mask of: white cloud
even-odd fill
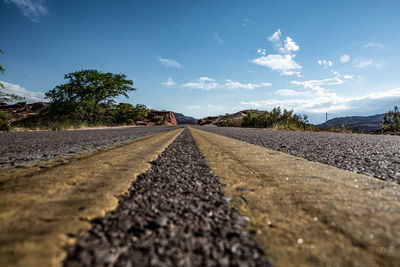
[[[396,102],[400,101],[400,88],[393,89],[385,91],[368,93],[363,96],[355,97],[347,97],[341,96],[323,87],[323,86],[338,85],[344,84],[348,80],[353,79],[354,75],[345,75],[343,80],[337,77],[319,80],[297,81],[292,81],[292,84],[301,86],[305,89],[310,89],[303,91],[297,91],[290,89],[284,89],[274,92],[283,98],[281,99],[277,98],[265,100],[244,101],[240,102],[240,106],[237,108],[245,109],[249,108],[266,109],[268,110],[279,106],[288,109],[293,109],[295,112],[302,113],[321,114],[327,112],[333,112],[337,114],[341,112],[351,112],[360,114],[385,112],[385,109],[391,108]]]
[[[321,91],[321,89],[324,90],[324,88],[321,88],[321,86],[338,85],[346,83],[338,77],[333,77],[335,78],[329,78],[320,80],[316,80],[298,81],[292,81],[291,83],[295,85],[300,85],[304,87],[306,89],[311,89],[317,91]]]
[[[240,102],[240,106],[237,108],[245,109],[249,108],[264,109],[268,110],[279,106],[288,109],[292,109],[296,112],[301,113],[306,113],[321,114],[327,112],[332,112],[336,113],[341,112],[355,112],[362,114],[369,112],[385,112],[386,109],[389,109],[400,100],[400,88],[376,93],[370,93],[360,97],[355,98],[338,96],[337,94],[328,92],[319,93],[313,95],[305,94],[303,98],[299,98],[299,95],[292,99],[270,99],[266,100],[244,101]],[[294,96],[292,95],[284,95],[287,96]]]
[[[278,42],[280,41],[281,33],[280,29],[277,30],[277,31],[273,33],[269,38],[268,36],[268,40],[271,42]]]
[[[257,52],[262,55],[265,56],[266,54],[266,49],[259,48],[258,50],[257,48]]]
[[[176,61],[173,60],[160,57],[159,56],[159,61],[163,66],[167,67],[171,67],[182,68],[182,65]]]
[[[299,46],[294,42],[292,38],[288,37],[287,37],[285,41],[285,44],[284,44],[286,51],[291,52],[297,51],[299,50]]]
[[[375,92],[369,94],[364,98],[377,99],[383,98],[396,97],[400,97],[400,88],[395,88],[397,89],[392,89],[387,91],[379,92],[375,93]]]
[[[327,69],[333,66],[333,62],[329,60],[318,60],[318,62],[317,60],[318,64],[324,67],[324,69]]]
[[[340,57],[340,61],[341,63],[345,63],[349,62],[351,57],[349,56],[351,55],[345,54]]]
[[[18,85],[9,83],[8,82],[0,81],[4,86],[3,92],[7,93],[8,94],[14,94],[25,98],[25,99],[21,101],[25,101],[29,103],[38,102],[43,102],[45,101],[45,97],[44,93],[40,92],[35,92],[29,91],[22,87]]]
[[[378,43],[369,42],[365,44],[364,47],[365,48],[377,48],[382,49],[386,47],[382,44],[380,43]]]
[[[253,63],[263,66],[268,67],[273,70],[279,71],[282,75],[294,75],[294,74],[298,76],[301,75],[299,71],[302,67],[295,62],[292,55],[271,54],[267,56],[262,56],[258,58],[252,60]]]
[[[170,87],[176,85],[176,84],[172,78],[168,78],[168,79],[167,81],[162,83],[162,85],[167,86],[165,87]]]
[[[301,92],[290,89],[282,89],[277,91],[276,90],[276,94],[287,97],[289,97],[309,95],[309,93],[308,91],[304,92]]]
[[[349,80],[350,79],[354,79],[354,75],[344,75],[343,78]]]
[[[272,54],[266,55],[266,50],[261,48],[256,51],[260,54],[260,57],[251,60],[252,63],[267,67],[275,71],[278,71],[282,75],[288,76],[292,75],[296,75],[301,78],[300,71],[302,67],[294,61],[296,55],[292,52],[298,51],[299,47],[291,37],[287,37],[282,44],[281,37],[281,32],[278,28],[278,30],[268,37],[268,40],[273,43],[276,50],[280,52],[280,54]]]
[[[16,5],[22,12],[22,13],[32,21],[37,22],[41,16],[45,16],[48,12],[43,3],[45,1],[39,0],[5,0],[5,3],[9,3],[8,4],[12,3]]]
[[[224,44],[225,40],[223,40],[220,36],[218,32],[215,32],[214,35],[215,40],[220,44]]]
[[[215,89],[239,89],[254,90],[255,88],[266,87],[271,86],[271,83],[266,82],[258,84],[250,83],[243,83],[235,81],[230,80],[228,79],[222,82],[219,82],[214,79],[207,77],[201,77],[197,80],[199,81],[191,82],[182,85],[182,87],[197,89],[205,90],[207,91]]]

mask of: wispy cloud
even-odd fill
[[[4,0],[5,2],[6,3],[11,4],[11,3],[16,5],[22,12],[25,16],[29,18],[31,21],[36,22],[40,19],[40,17],[45,15],[49,13],[44,5],[44,1],[42,0]]]
[[[381,43],[379,43],[369,42],[365,44],[364,47],[365,48],[376,48],[383,49],[386,47]]]
[[[159,57],[158,59],[161,64],[166,67],[170,67],[181,68],[184,67],[178,62],[170,59]]]
[[[4,86],[4,87],[3,91],[8,94],[13,94],[26,98],[22,101],[25,101],[29,103],[37,102],[41,102],[45,101],[45,97],[44,93],[40,92],[33,92],[26,89],[16,84],[8,83],[9,82],[0,81]]]
[[[224,44],[225,42],[225,40],[221,38],[218,32],[215,32],[214,35],[215,40],[220,44]]]
[[[311,93],[308,91],[297,91],[290,89],[282,89],[275,92],[275,93],[281,96],[288,97],[303,96],[308,95]]]
[[[348,63],[349,62],[351,57],[349,56],[351,55],[345,54],[340,57],[340,62],[343,63]]]
[[[175,81],[171,78],[167,78],[169,79],[167,81],[162,83],[162,85],[167,86],[165,87],[170,87],[176,85]]]
[[[294,75],[301,76],[300,71],[302,67],[293,59],[297,56],[293,53],[301,49],[291,37],[286,37],[282,42],[281,38],[282,34],[279,28],[278,30],[268,37],[268,40],[273,43],[274,47],[281,54],[272,54],[266,55],[266,50],[261,48],[260,47],[257,51],[261,56],[250,61],[261,66],[267,67],[274,71],[278,71],[282,75],[289,76]]]
[[[359,68],[372,67],[378,68],[378,69],[383,67],[384,64],[381,62],[377,62],[370,58],[364,59],[366,58],[360,58],[355,61],[355,66]]]
[[[279,95],[290,97],[285,99],[277,99],[277,98],[265,100],[241,101],[238,108],[251,108],[264,109],[268,110],[279,106],[288,109],[292,109],[296,112],[303,113],[308,113],[319,114],[327,112],[348,112],[346,113],[352,112],[364,114],[368,112],[382,112],[392,107],[400,100],[400,88],[380,92],[367,94],[363,96],[355,98],[338,96],[337,94],[329,92],[325,92],[321,94],[311,94],[308,92],[297,92],[293,90],[285,92],[288,94]]]
[[[314,80],[298,81],[292,81],[291,83],[295,85],[300,85],[304,87],[305,89],[320,90],[321,88],[321,86],[325,86],[336,85],[344,84],[345,82],[338,77],[333,77],[335,78],[330,78],[318,80]]]
[[[235,81],[233,81],[229,79],[222,81],[224,82],[219,82],[214,79],[207,77],[200,77],[197,81],[186,83],[181,86],[183,87],[197,89],[199,89],[209,91],[215,89],[232,89],[230,90],[239,89],[254,90],[255,88],[266,87],[271,86],[271,83],[266,82],[257,84],[251,83],[243,83]]]

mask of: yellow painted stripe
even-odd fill
[[[255,238],[269,254],[276,266],[400,266],[400,191],[397,184],[381,181],[374,178],[339,169],[250,144],[196,129],[190,128],[191,132],[212,170],[226,186],[224,188],[225,194],[232,199],[232,203],[242,216],[250,218],[249,227],[257,231]]]
[[[89,157],[81,156],[76,160],[69,160],[66,164],[46,163],[52,167],[39,170],[34,168],[20,171],[16,170],[7,170],[0,173],[1,178],[0,191],[0,266],[58,266],[65,255],[63,246],[73,243],[75,239],[71,234],[78,235],[90,228],[89,220],[97,217],[104,216],[107,211],[115,209],[118,202],[116,196],[126,193],[132,181],[141,173],[149,169],[151,161],[155,160],[162,151],[179,135],[182,129],[177,129],[141,138],[119,147],[99,153],[92,153]]]

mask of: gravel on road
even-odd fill
[[[383,180],[400,182],[400,136],[337,133],[323,132],[306,132],[275,130],[244,128],[216,127],[204,127],[196,126],[196,128],[221,135],[283,152],[310,160],[326,164],[347,170],[375,177]]]
[[[263,251],[252,240],[252,232],[244,230],[245,223],[248,219],[240,216],[233,208],[228,205],[229,200],[224,197],[222,186],[212,173],[190,134],[187,128],[160,156],[153,164],[149,171],[139,176],[132,184],[129,193],[119,198],[119,204],[116,210],[107,213],[104,218],[92,220],[92,230],[80,237],[73,247],[68,248],[68,255],[63,266],[270,266],[269,262],[264,259]]]
[[[70,155],[79,152],[100,148],[109,145],[122,142],[160,132],[177,128],[168,126],[157,126],[155,127],[127,127],[98,129],[55,131],[8,132],[0,132],[0,169],[4,169],[28,163],[33,163],[45,160],[50,160],[59,156]]]

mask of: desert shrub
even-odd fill
[[[271,110],[270,112],[266,111],[259,111],[255,110],[248,113],[243,117],[241,125],[243,127],[267,128],[290,129],[299,129],[306,130],[311,127],[309,123],[306,115],[300,116],[302,115],[294,114],[293,110],[283,110],[279,107]]]
[[[158,115],[153,117],[152,116],[151,121],[156,123],[156,125],[161,125],[163,123],[164,119],[164,117],[162,116],[158,116]]]
[[[228,117],[223,121],[221,122],[220,126],[227,127],[241,127],[242,119],[238,118],[232,118]]]
[[[8,121],[9,119],[9,117],[7,113],[0,111],[0,131],[9,131],[10,129],[10,125]]]
[[[383,124],[383,128],[389,130],[400,131],[400,111],[398,107],[396,106],[395,105],[394,109],[384,114]]]

